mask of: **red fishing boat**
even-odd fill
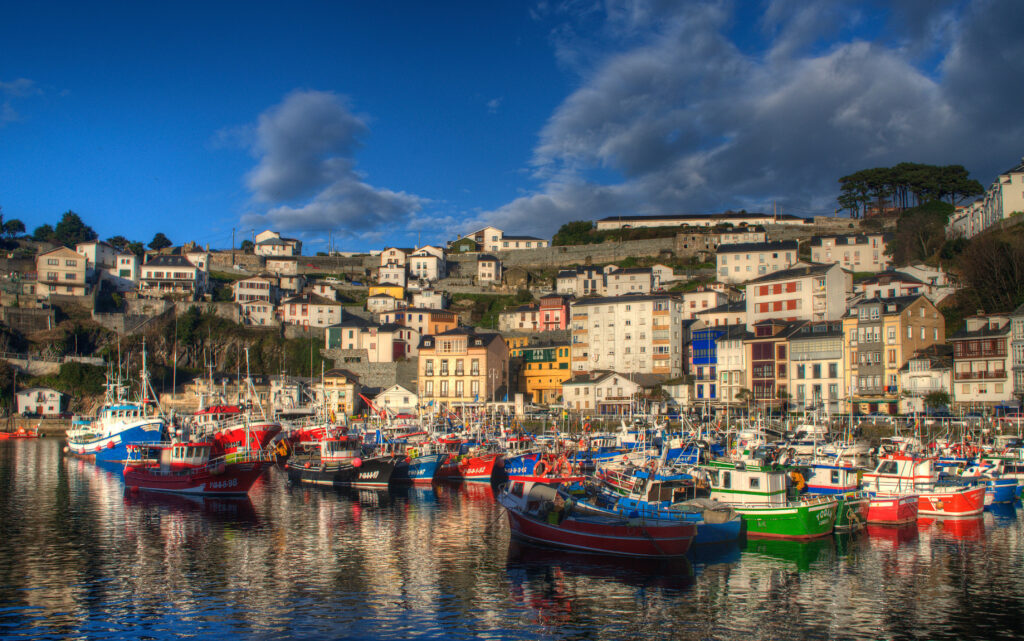
[[[933,516],[973,516],[980,515],[984,509],[985,486],[960,486],[944,487],[938,486],[927,492],[922,491],[919,496],[919,514]]]
[[[249,415],[236,405],[212,405],[196,412],[192,415],[191,437],[211,441],[213,445],[213,456],[234,455],[240,452],[264,449],[282,429],[280,423]]]
[[[438,447],[449,451],[448,459],[439,465],[434,475],[436,479],[443,481],[488,483],[492,482],[496,471],[503,470],[503,453],[495,452],[457,437],[443,437],[437,440]]]
[[[213,442],[183,442],[179,443],[128,444],[128,459],[125,464],[124,477],[128,490],[179,493],[213,496],[245,495],[270,463],[270,455],[260,451],[241,452],[230,459],[226,457],[211,458]]]
[[[873,525],[889,525],[896,526],[914,522],[918,517],[918,496],[914,494],[897,494],[875,493],[870,497],[867,515],[867,523]]]
[[[14,432],[0,432],[0,440],[13,439],[29,439],[38,438],[40,435],[38,428],[31,430],[27,430],[23,427]]]
[[[502,489],[498,500],[506,509],[511,530],[514,536],[536,543],[584,552],[637,557],[676,557],[685,555],[696,536],[697,526],[693,521],[632,519],[581,508],[572,498],[556,489],[560,480],[550,483],[512,481]],[[567,481],[580,481],[583,477],[570,477]]]
[[[888,455],[880,458],[876,469],[863,475],[863,488],[874,495],[918,495],[918,515],[972,516],[979,514],[984,510],[985,486],[943,485],[938,484],[938,474],[933,458],[924,458],[909,454],[901,453]]]

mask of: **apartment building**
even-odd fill
[[[846,270],[853,272],[880,272],[890,268],[891,260],[886,254],[887,243],[890,239],[889,235],[880,234],[864,234],[829,236],[816,236],[811,239],[812,262],[827,264],[837,263]]]
[[[570,358],[570,347],[568,343],[553,343],[518,346],[510,350],[510,358],[519,362],[518,390],[523,393],[527,401],[537,404],[552,404],[561,401],[563,392],[562,384],[571,378]]]
[[[366,361],[373,363],[389,363],[417,356],[420,339],[419,333],[413,328],[390,324],[378,325],[364,319],[353,316],[326,328],[325,345],[327,349],[362,350],[366,351]]]
[[[556,275],[555,292],[562,295],[571,295],[579,297],[590,295],[603,295],[604,289],[604,273],[599,267],[591,266],[583,266],[561,271]]]
[[[508,346],[499,334],[479,334],[468,328],[457,328],[438,335],[422,337],[419,347],[418,371],[419,397],[422,402],[432,401],[450,406],[492,401],[506,396],[509,356]]]
[[[685,292],[681,294],[682,307],[684,319],[694,319],[698,317],[698,314],[714,309],[728,302],[728,296],[723,292],[700,286],[695,291]]]
[[[335,416],[332,422],[342,421],[341,416],[354,416],[362,404],[359,395],[362,389],[359,377],[350,371],[339,368],[334,368],[324,372],[322,386],[313,386],[312,390],[318,401],[324,403]]]
[[[281,322],[308,328],[324,328],[342,321],[342,305],[335,301],[313,294],[301,294],[282,300],[278,308],[278,312]]]
[[[458,317],[453,311],[413,307],[398,309],[380,314],[376,318],[382,324],[394,324],[415,329],[421,337],[444,333],[456,329],[458,325]]]
[[[742,300],[727,302],[716,307],[703,311],[698,311],[693,314],[695,320],[700,322],[707,327],[716,327],[730,325],[746,325],[746,302]]]
[[[1023,304],[1010,314],[1011,326],[1011,345],[1013,381],[1014,395],[1018,397],[1024,396],[1024,305]]]
[[[629,294],[648,294],[652,292],[654,285],[654,277],[651,268],[627,268],[623,269],[614,269],[606,272],[604,276],[604,296],[617,296]]]
[[[139,291],[143,295],[155,298],[171,297],[189,300],[193,300],[205,293],[207,286],[207,272],[200,269],[185,257],[178,255],[155,255],[150,257],[141,269]]]
[[[254,276],[236,281],[232,286],[233,298],[236,303],[244,303],[252,301],[262,301],[276,303],[280,293],[278,286],[279,279],[271,274]]]
[[[840,319],[846,311],[846,300],[852,288],[852,276],[836,264],[793,267],[775,272],[750,281],[746,287],[747,327],[751,328],[760,321],[770,319],[815,321]]]
[[[798,260],[798,243],[794,241],[776,241],[778,242],[725,244],[719,246],[717,252],[716,273],[720,282],[727,283],[741,283],[792,267]]]
[[[1021,163],[998,175],[982,196],[955,212],[948,226],[948,234],[970,238],[999,221],[1007,218],[1015,212],[1024,212],[1024,158]]]
[[[411,253],[408,258],[408,268],[410,278],[429,282],[434,282],[447,276],[444,249],[432,246],[424,246]]]
[[[388,264],[378,268],[377,280],[379,284],[397,285],[403,288],[407,285],[406,270],[406,265]]]
[[[792,215],[738,212],[725,212],[714,214],[673,215],[642,215],[612,216],[597,220],[595,225],[598,230],[604,230],[649,227],[674,227],[679,226],[702,227],[714,227],[728,223],[736,228],[743,227],[776,224],[812,224],[813,220]]]
[[[844,359],[846,366],[846,385],[853,411],[861,413],[895,413],[898,409],[899,393],[899,370],[913,354],[928,347],[946,342],[944,317],[927,297],[919,295],[905,297],[866,299],[854,304],[843,319],[844,336]]]
[[[411,307],[433,309],[446,309],[448,305],[447,293],[430,288],[426,288],[412,293]]]
[[[1000,314],[970,316],[965,319],[965,327],[953,334],[950,339],[953,349],[953,400],[957,405],[974,408],[1004,405],[1013,399],[1012,356],[1011,344],[1012,338],[1012,323],[1009,315]]]
[[[789,387],[793,409],[824,410],[831,414],[840,412],[844,409],[845,388],[844,333],[842,319],[804,323],[789,334]]]
[[[789,345],[789,336],[802,325],[802,321],[795,322],[771,319],[761,321],[753,327],[753,336],[745,340],[745,360],[748,365],[746,376],[746,388],[752,392],[755,408],[774,408],[789,405],[791,401]]]
[[[953,399],[952,377],[953,363],[953,349],[950,345],[936,344],[913,354],[899,372],[899,388],[902,394],[898,405],[902,414],[921,413],[926,412],[925,397],[934,392],[946,392]]]
[[[47,298],[51,295],[85,296],[89,290],[87,282],[87,258],[66,247],[59,247],[38,255],[36,259],[37,286],[36,293],[39,298]]]
[[[598,370],[658,374],[673,378],[682,374],[684,340],[682,336],[682,303],[677,299],[667,295],[641,295],[585,299],[574,302],[571,308],[572,352],[572,368],[574,373]]]
[[[549,295],[541,298],[539,304],[531,304],[519,306],[513,309],[504,311],[499,314],[499,332],[515,331],[542,332],[567,329],[569,313],[569,303],[567,298],[557,295]]]
[[[743,364],[744,360],[743,342],[753,336],[743,325],[722,326],[694,329],[692,333],[690,355],[690,371],[694,378],[694,392],[692,398],[692,403],[719,406],[737,403],[736,395],[745,385]]]

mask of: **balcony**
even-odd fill
[[[955,380],[975,380],[998,379],[1006,379],[1007,375],[1005,370],[998,370],[996,371],[981,371],[955,372]]]

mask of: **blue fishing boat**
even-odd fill
[[[149,383],[145,365],[145,352],[143,352],[143,364],[141,377],[140,400],[136,402],[128,401],[128,386],[120,382],[120,376],[108,376],[105,402],[99,409],[95,418],[91,420],[80,418],[75,420],[72,429],[68,431],[66,451],[74,456],[102,464],[106,463],[122,465],[129,459],[129,445],[161,442],[165,439],[166,420],[155,411],[155,396]]]

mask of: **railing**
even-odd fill
[[[955,380],[970,380],[993,379],[1005,379],[1007,375],[1005,370],[1000,370],[996,371],[981,371],[955,372]]]

